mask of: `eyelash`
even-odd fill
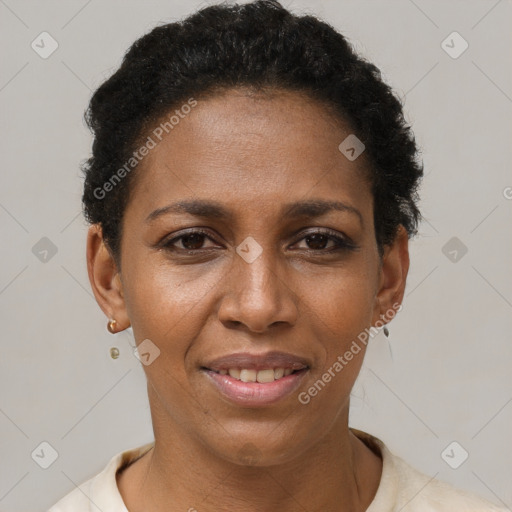
[[[333,240],[336,244],[332,247],[327,249],[301,249],[311,253],[326,253],[345,251],[353,251],[359,248],[351,241],[352,240],[340,236],[333,231],[328,229],[319,229],[314,231],[310,231],[304,234],[294,245],[299,242],[312,235],[322,235],[328,237],[328,242]],[[217,243],[211,236],[209,232],[199,228],[184,233],[169,240],[165,240],[158,244],[160,248],[172,252],[179,252],[183,254],[197,255],[202,252],[207,251],[212,248],[200,249],[194,249],[196,250],[178,248],[174,247],[173,244],[185,237],[196,234],[204,236],[213,242]]]

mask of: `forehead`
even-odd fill
[[[366,179],[366,163],[364,154],[354,161],[350,161],[339,151],[338,146],[351,132],[350,127],[341,120],[334,119],[323,105],[298,92],[281,91],[270,94],[251,95],[242,90],[230,90],[206,99],[197,98],[197,105],[179,117],[178,122],[158,140],[152,131],[148,132],[156,144],[137,167],[137,176],[129,207],[142,215],[150,209],[163,206],[171,201],[185,197],[219,200],[238,208],[256,203],[261,208],[277,210],[280,204],[319,195],[328,200],[344,200],[348,203],[357,201],[361,208],[371,202],[370,189]],[[162,118],[164,123],[174,111]]]

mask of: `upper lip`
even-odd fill
[[[273,351],[259,354],[244,352],[234,353],[220,357],[206,363],[203,367],[214,371],[227,370],[234,368],[259,370],[281,368],[289,368],[295,370],[300,370],[309,367],[308,361],[304,358],[285,352]]]

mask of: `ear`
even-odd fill
[[[103,239],[102,229],[99,224],[93,224],[89,229],[87,239],[87,267],[89,279],[94,295],[100,307],[107,317],[116,320],[117,331],[122,331],[130,326],[130,322],[126,310],[120,273],[112,256]]]
[[[396,314],[403,299],[409,267],[408,235],[406,229],[400,225],[394,240],[392,244],[385,247],[379,271],[379,283],[373,315],[372,324],[374,326],[377,320],[389,321]]]

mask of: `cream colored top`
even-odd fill
[[[470,493],[464,492],[438,480],[432,479],[411,467],[400,458],[391,453],[381,440],[361,431],[350,429],[356,435],[375,452],[380,453],[383,461],[381,480],[375,496],[366,512],[507,512],[506,508],[500,508]],[[151,449],[154,442],[123,452],[112,457],[105,468],[98,474],[70,492],[51,508],[47,512],[129,512],[124,503],[116,483],[116,472],[125,467]]]

